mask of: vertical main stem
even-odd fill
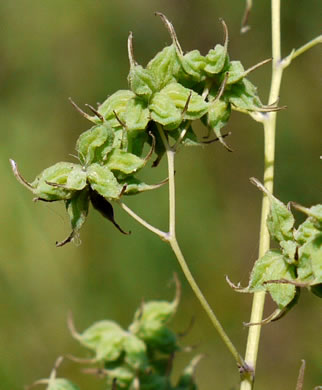
[[[283,70],[281,59],[280,19],[280,0],[271,0],[272,27],[272,52],[273,56],[272,71],[272,77],[269,100],[269,104],[276,103],[278,99]],[[270,111],[264,121],[264,186],[272,193],[273,191],[275,152],[276,112],[271,112]],[[249,328],[245,358],[245,363],[253,369],[252,375],[248,375],[242,380],[240,390],[250,390],[253,388],[261,328],[261,325],[254,325]],[[264,193],[262,205],[259,250],[259,259],[266,253],[270,246],[270,238],[266,223],[269,212],[270,206],[268,197]],[[254,294],[250,323],[257,323],[262,322],[265,299],[265,292],[258,292]]]

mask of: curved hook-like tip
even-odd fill
[[[156,139],[154,135],[151,131],[149,131],[149,135],[152,139],[151,148],[147,155],[144,159],[144,165],[148,162],[152,155],[155,150],[156,143]]]
[[[131,68],[132,67],[133,67],[137,65],[137,64],[134,57],[133,42],[133,34],[130,30],[128,38],[128,56]]]
[[[59,242],[57,240],[56,243],[56,247],[61,247],[65,245],[70,242],[71,242],[75,235],[75,231],[73,230],[64,240]]]
[[[73,316],[71,310],[68,311],[67,320],[67,326],[73,338],[78,339],[80,338],[80,334],[77,331],[73,320]]]
[[[174,272],[173,277],[175,284],[176,288],[175,297],[173,302],[176,308],[178,306],[181,298],[181,292],[182,292],[180,280],[179,279],[177,273]]]
[[[10,164],[13,172],[18,181],[27,188],[32,191],[34,190],[34,188],[30,183],[26,181],[22,175],[20,173],[18,169],[17,163],[12,159],[9,159]]]
[[[173,43],[176,47],[180,55],[183,55],[183,52],[179,42],[174,28],[172,24],[163,13],[159,12],[155,12],[155,15],[160,17],[162,21],[167,29],[172,39]]]
[[[49,382],[55,380],[57,375],[57,371],[62,362],[64,358],[63,356],[59,356],[56,360],[54,364],[54,366],[52,370],[50,375]]]
[[[86,113],[73,101],[71,97],[68,98],[68,99],[75,109],[86,119],[92,122],[92,123],[96,123],[96,122],[93,117],[92,117]]]
[[[226,23],[225,23],[224,19],[220,18],[219,19],[223,27],[224,31],[224,45],[225,51],[227,51],[229,38],[228,28]]]
[[[246,77],[248,74],[262,66],[272,61],[272,58],[267,58],[269,59],[266,59],[260,62],[249,68],[243,73],[243,77]]]
[[[263,192],[267,195],[270,196],[271,194],[266,188],[259,180],[254,177],[249,178],[250,182]]]

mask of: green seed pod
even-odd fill
[[[131,65],[131,68],[128,77],[129,84],[131,89],[136,95],[141,97],[145,101],[149,101],[152,95],[157,89],[157,87],[152,73],[149,69],[145,69],[140,65]]]
[[[232,150],[228,146],[224,141],[221,133],[221,129],[226,125],[230,117],[231,113],[231,109],[229,104],[225,101],[221,99],[217,99],[210,103],[207,118],[207,125],[210,129],[214,131],[214,134],[218,137],[220,142],[229,150]]]
[[[131,367],[136,370],[139,369],[143,369],[147,366],[148,362],[146,347],[145,343],[136,336],[130,333],[129,333],[124,340],[123,346],[125,354],[125,362]]]
[[[207,63],[205,57],[200,54],[199,50],[194,50],[189,52],[182,56],[178,56],[180,61],[183,72],[183,74],[179,76],[180,81],[184,84],[193,81],[194,83],[198,83],[202,82],[207,78],[203,70]]]
[[[90,165],[87,169],[87,179],[92,189],[97,192],[102,196],[107,199],[118,199],[122,190],[122,186],[118,183],[114,175],[111,171],[107,166],[102,166],[96,163]]]
[[[108,157],[106,162],[106,166],[112,171],[119,171],[125,174],[132,174],[136,172],[140,169],[145,165],[145,160],[140,158],[135,155],[118,149],[114,149],[112,153]]]
[[[111,127],[116,128],[120,128],[121,126],[119,122],[116,117],[115,112],[120,118],[126,110],[127,104],[129,100],[136,96],[132,91],[128,90],[119,90],[109,97],[98,107],[98,111],[110,125]]]
[[[182,120],[182,115],[181,111],[177,108],[171,98],[164,93],[158,92],[153,97],[149,105],[151,119],[160,124],[165,126],[166,130],[173,130],[177,128],[180,124]]]
[[[70,381],[66,379],[62,378],[54,378],[52,381],[51,379],[48,385],[47,390],[79,390],[79,387]]]
[[[178,348],[176,342],[176,335],[169,329],[166,326],[177,310],[177,306],[179,301],[180,289],[178,284],[177,289],[176,297],[173,302],[161,301],[153,301],[143,304],[141,308],[136,311],[133,321],[129,328],[130,331],[147,343],[152,350],[156,349],[166,353],[174,352]]]
[[[139,157],[142,155],[143,151],[144,145],[148,140],[148,135],[146,131],[143,131],[139,130],[137,131],[133,131],[127,132],[127,150],[128,152],[136,155]]]
[[[203,356],[201,355],[197,355],[199,356],[194,357],[189,364],[184,370],[178,381],[176,388],[176,390],[195,390],[197,387],[195,383],[194,376],[196,368],[196,367],[200,361]]]
[[[163,88],[170,83],[175,82],[175,78],[179,71],[180,67],[180,63],[177,54],[175,46],[171,44],[171,46],[166,47],[160,52],[148,63],[147,68],[153,75],[154,81],[155,79],[156,90],[159,91]]]
[[[124,340],[127,336],[126,332],[115,322],[106,320],[97,322],[91,326],[81,334],[77,333],[72,327],[72,336],[78,340],[85,347],[95,352],[95,359],[98,361],[115,361],[120,357],[123,351],[123,344]]]
[[[226,83],[226,85],[234,84],[241,80],[244,76],[245,70],[243,66],[240,61],[231,61],[225,71],[225,73],[228,72],[228,77]],[[223,74],[221,78],[221,82],[223,82],[225,75],[226,74]]]
[[[129,176],[124,179],[120,181],[119,182],[119,183],[124,185],[126,188],[124,192],[124,195],[134,195],[143,192],[153,190],[159,188],[169,181],[167,179],[163,181],[160,183],[152,185],[147,184],[136,178],[132,176]]]
[[[34,188],[33,192],[38,198],[49,201],[70,199],[73,195],[74,191],[78,191],[84,189],[86,185],[86,172],[80,165],[66,162],[59,162],[43,171],[30,185]]]
[[[311,285],[316,285],[322,283],[322,232],[320,232],[308,240],[305,244],[299,248],[299,258],[297,270],[298,278],[301,282],[307,282]]]
[[[239,109],[243,110],[252,111],[260,111],[263,106],[257,94],[257,88],[250,82],[245,78],[237,83],[232,85],[230,89],[228,89],[223,95],[228,98],[229,102]]]
[[[123,120],[127,130],[130,132],[138,130],[145,130],[147,126],[150,119],[149,110],[147,104],[142,98],[135,97],[129,100],[127,104],[125,112],[121,116],[122,120]]]
[[[178,83],[171,83],[164,88],[161,92],[170,98],[175,105],[182,113],[183,119],[190,120],[195,120],[200,118],[207,112],[209,104],[199,95],[195,92],[190,89],[184,87]]]
[[[94,162],[102,162],[106,158],[108,154],[113,148],[114,134],[113,130],[106,122],[102,125],[97,125],[81,134],[77,141],[76,145],[76,149],[78,153],[81,163],[86,166]]]
[[[87,188],[83,190],[75,193],[75,195],[70,199],[66,201],[66,207],[71,223],[72,231],[68,237],[64,240],[60,242],[56,242],[56,246],[60,247],[71,241],[78,233],[85,221],[88,214],[89,202],[89,192]]]
[[[107,376],[107,383],[108,389],[122,389],[126,390],[132,388],[130,387],[136,376],[135,371],[130,368],[130,367],[125,366],[121,366],[114,369],[108,369],[106,370]]]
[[[217,44],[214,49],[211,49],[206,56],[206,64],[204,67],[204,71],[205,71],[207,75],[212,76],[219,73],[223,72],[228,66],[229,62],[229,58],[227,52],[227,47],[219,44]]]
[[[317,227],[314,219],[309,217],[294,231],[294,237],[297,242],[302,245],[309,241],[315,236],[319,233],[319,229]]]

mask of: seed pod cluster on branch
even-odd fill
[[[82,359],[70,356],[71,360],[81,364],[86,364],[91,366],[83,369],[84,373],[95,375],[105,381],[104,389],[109,390],[160,390],[164,389],[173,390],[196,390],[194,375],[195,369],[202,355],[195,356],[185,368],[173,385],[172,375],[174,358],[177,353],[184,351],[178,344],[178,337],[167,325],[176,313],[180,297],[180,284],[176,278],[177,289],[175,298],[172,302],[164,301],[152,301],[142,304],[134,314],[134,318],[127,331],[114,321],[108,320],[98,321],[81,333],[76,332],[71,316],[69,320],[69,327],[73,337],[84,347],[91,351],[94,357]],[[56,377],[56,369],[54,369],[50,378],[35,382],[35,384],[48,384],[47,390],[79,390],[78,386],[66,379]]]
[[[322,298],[322,205],[320,204],[307,208],[291,201],[287,206],[275,197],[256,179],[252,178],[251,181],[268,196],[270,203],[270,212],[267,219],[267,227],[271,238],[279,244],[279,248],[269,250],[255,262],[250,278],[249,285],[245,288],[241,288],[230,283],[238,292],[245,292],[268,291],[278,308],[261,323],[266,323],[279,319],[284,315],[297,303],[301,288],[305,287],[318,297]],[[295,219],[291,210],[291,206],[307,216],[304,222],[295,227]],[[255,325],[251,323],[247,325]]]
[[[222,21],[225,34],[224,45],[218,44],[204,56],[197,49],[184,54],[182,50],[172,25],[163,14],[158,13],[171,35],[172,43],[160,52],[144,67],[138,64],[134,58],[132,32],[129,36],[128,43],[130,70],[128,78],[129,90],[120,90],[111,95],[96,109],[87,105],[94,115],[89,115],[76,107],[94,126],[81,134],[76,144],[76,148],[79,164],[67,162],[60,162],[42,171],[33,182],[29,183],[20,175],[16,163],[11,159],[11,164],[17,179],[35,194],[35,200],[51,202],[64,200],[71,223],[72,231],[68,237],[56,246],[61,246],[73,240],[86,220],[90,203],[116,226],[121,232],[125,233],[114,220],[113,208],[110,202],[119,200],[123,195],[131,195],[158,188],[167,181],[151,185],[143,182],[136,176],[147,164],[153,154],[157,156],[152,166],[157,166],[165,151],[164,141],[160,135],[161,126],[167,140],[175,142],[176,149],[179,145],[200,145],[214,141],[209,138],[212,132],[218,140],[230,150],[223,138],[221,130],[227,123],[233,109],[247,113],[275,110],[275,106],[263,106],[257,94],[256,88],[246,77],[250,72],[267,61],[246,70],[239,61],[231,61],[228,54],[228,32],[226,24]],[[200,119],[208,129],[208,140],[199,143],[193,129],[193,122]],[[150,144],[150,151],[143,157],[145,144]]]

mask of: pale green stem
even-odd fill
[[[283,68],[281,64],[281,50],[280,27],[280,0],[272,0],[271,4],[272,20],[272,52],[273,56],[271,89],[268,104],[273,104],[278,100]],[[273,193],[275,147],[276,112],[271,112],[266,114],[266,118],[263,122],[264,126],[264,135],[265,139],[264,154],[265,158],[264,165],[264,185],[269,192]],[[261,329],[261,325],[254,325],[249,328],[246,350],[245,359],[246,364],[253,369],[253,372],[245,376],[241,383],[240,390],[250,390],[253,388]],[[266,222],[270,207],[268,197],[263,193],[260,234],[259,251],[259,259],[266,253],[270,246],[270,239],[267,227]],[[256,292],[253,298],[253,302],[250,323],[258,323],[262,322],[265,299],[265,292]]]
[[[188,266],[182,253],[176,238],[176,219],[175,196],[174,159],[175,155],[175,151],[169,144],[161,126],[158,126],[159,133],[166,149],[166,153],[168,162],[169,192],[169,234],[168,241],[190,286],[210,319],[212,323],[235,360],[240,369],[242,374],[247,371],[247,367],[244,363],[243,359],[230,339],[201,291],[192,274]]]
[[[318,44],[322,43],[322,35],[319,35],[319,36],[313,39],[305,44],[299,48],[295,50],[295,48],[290,54],[290,55],[283,59],[283,63],[282,61],[283,67],[284,69],[288,67],[294,59],[304,53],[308,50],[312,48]]]
[[[128,213],[129,215],[146,228],[154,233],[159,236],[162,240],[167,241],[167,233],[164,232],[153,226],[139,216],[125,204],[122,202],[120,201],[118,202],[122,209]]]

